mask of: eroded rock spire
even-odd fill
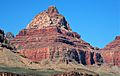
[[[51,15],[52,14],[59,14],[59,13],[56,7],[54,6],[49,6],[47,10],[45,11]]]

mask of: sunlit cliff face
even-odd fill
[[[30,24],[27,24],[29,25],[25,28],[28,29],[34,28],[39,29],[47,27],[51,26],[49,27],[59,27],[67,30],[71,30],[68,23],[67,22],[64,17],[60,14],[59,13],[57,9],[55,8],[57,7],[52,6],[51,5],[48,9],[43,12],[39,14],[32,20]]]

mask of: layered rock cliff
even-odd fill
[[[114,40],[110,43],[107,45],[106,46],[106,47],[101,50],[101,54],[103,55],[104,61],[106,63],[111,65],[115,65],[120,66],[120,36],[116,36],[115,40]]]
[[[99,52],[95,51],[94,47],[93,47],[88,43],[81,39],[81,36],[77,33],[72,31],[69,25],[64,16],[62,16],[54,6],[50,6],[49,8],[36,16],[35,17],[31,22],[32,23],[28,24],[26,28],[20,31],[18,35],[12,40],[11,41],[12,45],[13,43],[19,51],[18,52],[23,55],[29,59],[33,61],[38,62],[45,59],[48,59],[54,62],[57,60],[68,63],[71,62],[76,61],[77,63],[81,63],[85,65],[97,64],[101,64],[103,62],[101,54]]]

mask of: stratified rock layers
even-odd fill
[[[115,38],[116,39],[112,41],[112,42],[107,45],[106,46],[106,47],[101,50],[101,54],[102,54],[104,58],[104,62],[111,65],[115,65],[120,66],[120,36],[118,36]]]
[[[84,65],[99,64],[102,62],[102,57],[99,52],[94,51],[94,47],[93,47],[88,43],[82,40],[79,34],[76,33],[71,30],[69,25],[64,17],[57,11],[56,7],[52,6],[50,6],[47,10],[39,14],[32,20],[30,24],[27,25],[26,29],[21,30],[17,36],[12,40],[10,41],[17,47],[15,48],[19,49],[19,53],[22,54],[33,61],[40,61],[46,59],[48,59],[52,61],[57,61],[55,60],[63,61],[67,63],[74,61],[84,64]]]

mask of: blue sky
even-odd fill
[[[91,45],[96,46],[101,48],[103,47],[114,39],[116,35],[120,35],[120,1],[118,0],[0,0],[0,28],[4,29],[6,33],[10,31],[16,35],[21,29],[25,28],[28,23],[32,20],[35,15],[44,10],[48,8],[48,6],[55,5],[61,14],[65,16],[73,31],[74,31],[80,34],[83,40],[90,43]]]

